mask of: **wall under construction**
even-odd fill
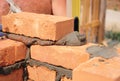
[[[0,39],[0,81],[120,81],[120,55],[119,57],[120,50],[118,49],[116,50],[117,54],[108,55],[104,52],[103,51],[103,55],[97,55],[97,51],[95,55],[91,55],[88,51],[87,53],[88,47],[95,46],[99,46],[95,44],[87,44],[80,46],[71,46],[55,45],[54,42],[60,39],[70,32],[73,32],[73,20],[72,18],[62,17],[47,15],[30,13],[23,12],[21,13],[10,14],[2,17],[2,32],[7,33],[7,38]],[[24,42],[19,40],[24,40]],[[12,40],[15,39],[17,40]]]

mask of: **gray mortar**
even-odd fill
[[[60,81],[61,79],[61,77],[65,76],[70,79],[72,79],[72,70],[68,69],[58,66],[53,65],[43,62],[38,61],[31,59],[27,61],[29,62],[28,63],[31,67],[36,66],[44,66],[50,69],[51,70],[53,70],[57,72],[56,79],[55,81]]]
[[[61,39],[57,41],[56,40],[56,45],[61,45],[74,46],[80,46],[85,44],[86,42],[86,36],[83,34],[78,33],[80,32],[75,31],[73,32],[72,32],[68,34]]]
[[[26,65],[25,61],[21,61],[16,63],[15,64],[3,67],[0,67],[0,74],[4,75],[8,75],[9,74],[13,71],[21,68],[21,67],[25,67]]]
[[[55,45],[59,45],[66,46],[64,45],[69,46],[77,46],[84,45],[86,42],[85,35],[80,35],[79,32],[74,32],[70,33],[62,38],[62,39],[56,41],[50,40],[45,40],[38,38],[36,38],[32,37],[34,38],[26,36],[12,33],[6,33],[8,32],[4,33],[5,34],[7,38],[21,42],[22,42],[26,45],[30,47],[32,45],[40,45],[44,46]]]
[[[27,81],[28,79],[28,72],[26,66],[23,70],[23,81]]]
[[[119,55],[116,49],[114,48],[102,46],[92,46],[88,47],[86,51],[89,53],[91,58],[96,57],[102,57],[106,59],[109,59],[115,57]]]
[[[30,48],[28,46],[26,55],[25,60],[25,61],[29,60],[31,58],[30,53]]]
[[[27,81],[28,79],[28,71],[26,67],[28,63],[26,62],[31,59],[30,52],[30,48],[28,46],[25,59],[26,65],[23,70],[24,74],[23,72],[23,81]]]
[[[26,36],[20,35],[9,33],[5,33],[7,37],[7,38],[21,42],[23,42],[25,45],[30,46],[36,44],[44,46],[52,45],[56,42],[49,40],[44,40],[37,38],[33,38]]]

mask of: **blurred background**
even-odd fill
[[[105,27],[106,31],[112,30],[118,32],[116,31],[120,32],[120,0],[107,0],[107,5],[106,18],[106,22]]]

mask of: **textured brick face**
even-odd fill
[[[51,0],[36,0],[38,1],[34,0],[14,0],[16,4],[20,7],[22,11],[30,12],[39,13],[51,14],[52,10],[52,7]],[[46,6],[46,4],[47,4],[47,5]]]
[[[17,70],[16,70],[11,73],[12,74],[6,75],[0,75],[0,81],[23,81],[23,75],[22,77],[23,73],[23,70],[21,69]]]
[[[73,31],[73,19],[71,18],[56,16],[49,15],[39,14],[32,13],[22,12],[23,13],[10,14],[6,16],[4,16],[2,17],[3,31],[6,32],[10,32],[18,34],[23,34],[27,36],[36,37],[43,39],[56,40],[58,40],[65,36],[67,34]]]
[[[14,64],[14,63],[23,59],[25,59],[26,53],[26,47],[23,43],[15,41],[8,39],[4,39],[6,40],[0,40],[0,66],[4,66]]]
[[[33,80],[34,81],[55,81],[56,77],[56,72],[48,69],[49,68],[43,67],[45,66],[37,67],[32,67],[28,66],[27,69],[28,69],[29,79]]]
[[[89,59],[89,55],[85,50],[88,45],[82,46],[72,46],[74,47],[68,46],[45,46],[33,45],[31,48],[31,58],[44,62],[45,62],[56,65],[64,67],[69,69],[73,69],[77,67],[79,64],[84,62],[88,60]]]
[[[73,75],[73,81],[120,81],[120,66],[119,61],[120,63],[120,58],[115,58],[108,60],[102,59],[104,58],[96,58],[98,57],[94,58],[83,64],[82,64],[75,69],[74,68]]]

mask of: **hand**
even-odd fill
[[[66,16],[66,0],[52,0],[52,5],[53,15]]]

